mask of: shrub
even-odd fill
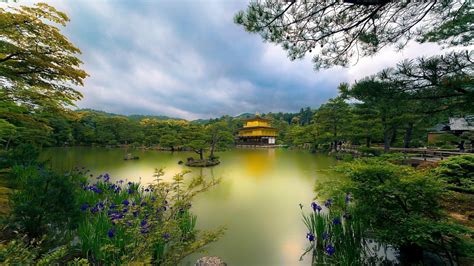
[[[438,167],[434,169],[435,176],[436,176],[445,183],[448,188],[454,190],[462,192],[474,193],[474,155],[461,155],[459,156],[454,156],[440,162]]]
[[[461,236],[467,231],[463,228],[449,222],[440,205],[439,200],[443,190],[442,185],[424,172],[418,172],[411,168],[396,165],[376,159],[368,159],[366,160],[359,160],[347,165],[344,170],[352,182],[346,189],[354,196],[355,202],[354,215],[360,217],[365,227],[373,229],[376,240],[399,247],[403,251],[409,250],[416,251],[420,248],[437,252],[456,252],[455,246],[459,244]]]
[[[97,176],[98,182],[84,186],[80,200],[82,212],[78,232],[82,253],[89,261],[99,264],[126,264],[132,262],[161,265],[175,265],[186,256],[201,249],[210,242],[215,241],[222,232],[222,230],[200,233],[195,229],[196,217],[190,211],[192,196],[217,184],[216,180],[207,182],[201,177],[197,177],[191,180],[188,185],[184,185],[184,178],[187,172],[176,175],[171,183],[160,182],[163,171],[157,170],[155,177],[158,182],[145,188],[138,183],[126,182],[122,180],[112,183],[108,174]]]
[[[44,234],[54,234],[62,232],[66,229],[71,229],[76,226],[79,216],[77,197],[81,181],[85,180],[78,175],[68,174],[57,174],[43,167],[33,166],[26,167],[20,166],[15,166],[12,171],[18,189],[11,195],[10,202],[12,211],[10,219],[14,226],[32,238],[38,237]]]
[[[223,233],[223,229],[201,232],[195,228],[197,217],[191,213],[191,199],[197,194],[219,183],[218,178],[206,182],[201,175],[185,182],[186,172],[175,175],[172,182],[163,182],[161,178],[165,172],[158,168],[154,176],[157,182],[145,188],[139,183],[120,181],[111,182],[108,174],[98,176],[93,184],[86,183],[84,178],[79,178],[89,172],[83,169],[68,175],[58,175],[40,167],[16,167],[12,170],[20,181],[19,190],[12,197],[13,210],[10,219],[10,227],[15,227],[26,234],[25,238],[10,241],[0,246],[0,262],[18,264],[39,264],[43,265],[68,262],[76,265],[88,263],[103,265],[135,263],[161,265],[176,265],[189,254],[202,251],[205,246],[219,237]]]
[[[31,144],[21,144],[17,146],[12,150],[8,152],[8,164],[11,166],[30,166],[38,164],[37,160],[39,155],[39,149],[35,146]]]

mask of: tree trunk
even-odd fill
[[[372,139],[371,138],[369,135],[367,138],[366,136],[366,147],[369,148],[370,148]]]
[[[389,128],[386,124],[386,119],[384,118],[382,118],[383,129],[384,147],[384,151],[385,153],[389,152],[390,147],[389,132]]]
[[[404,148],[409,148],[412,136],[414,124],[411,122],[409,123],[408,124],[408,129],[407,127],[404,139]]]
[[[199,152],[200,160],[203,160],[203,149],[198,150],[201,152]]]
[[[216,144],[217,143],[213,141],[211,144],[210,152],[210,156],[208,157],[213,158],[214,156],[214,152]]]
[[[390,144],[392,147],[395,143],[397,139],[397,126],[393,125],[391,128],[392,132],[390,140]]]

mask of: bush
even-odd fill
[[[177,265],[179,261],[189,254],[200,250],[209,243],[216,240],[223,230],[200,233],[195,229],[196,217],[190,211],[190,201],[196,193],[206,190],[217,183],[216,179],[207,183],[202,177],[197,177],[191,180],[188,186],[184,185],[184,177],[186,173],[177,174],[171,183],[160,182],[160,178],[163,174],[162,170],[157,170],[155,177],[158,182],[148,187],[142,187],[139,183],[125,182],[121,180],[111,184],[109,174],[97,176],[98,182],[84,186],[80,200],[82,212],[78,232],[82,255],[90,261],[99,264],[127,264],[133,262],[158,265]]]
[[[444,182],[449,189],[461,192],[474,193],[474,155],[462,155],[458,156],[454,156],[440,162],[438,167],[434,169],[434,172],[437,177]]]
[[[375,158],[373,159],[359,160],[347,165],[343,170],[352,182],[345,190],[350,192],[355,201],[354,215],[360,217],[365,227],[373,229],[373,235],[378,241],[399,247],[403,251],[430,250],[434,252],[442,252],[447,251],[456,253],[456,247],[460,242],[462,236],[468,230],[449,222],[448,218],[442,210],[439,201],[443,191],[442,185],[430,176],[423,172],[418,172],[410,167],[398,166]]]
[[[39,162],[37,162],[39,155],[39,149],[35,146],[31,144],[21,144],[17,146],[12,150],[8,152],[8,162],[9,166],[26,166],[24,167],[35,165]]]
[[[119,181],[112,183],[108,174],[98,176],[94,184],[87,184],[84,178],[78,178],[89,172],[84,170],[68,175],[55,174],[46,169],[37,167],[14,167],[13,172],[21,182],[19,189],[12,197],[13,210],[10,219],[10,227],[14,227],[26,234],[25,238],[10,241],[0,247],[0,263],[23,264],[39,264],[44,265],[70,262],[75,265],[89,262],[100,265],[115,265],[132,263],[162,265],[177,265],[183,258],[192,253],[202,251],[205,246],[219,237],[223,232],[223,228],[215,231],[200,232],[195,228],[197,219],[190,211],[192,198],[197,194],[217,184],[220,180],[205,181],[202,176],[195,177],[185,184],[184,179],[187,172],[175,175],[171,183],[161,182],[162,170],[156,170],[155,183],[145,188],[138,183]],[[66,235],[69,238],[58,238]]]
[[[77,175],[67,174],[59,175],[43,167],[33,166],[26,167],[20,166],[15,166],[11,172],[16,182],[17,189],[10,198],[12,211],[10,219],[14,226],[22,232],[26,233],[31,238],[39,237],[44,234],[55,234],[77,226],[79,215],[78,204],[77,200],[80,184],[85,180]]]

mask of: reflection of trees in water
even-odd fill
[[[216,200],[221,201],[230,198],[233,186],[233,182],[237,182],[237,181],[228,176],[219,174],[218,175],[219,171],[215,170],[215,167],[209,167],[205,168],[202,167],[198,168],[193,168],[193,174],[200,176],[207,180],[213,179],[217,179],[221,178],[221,182],[216,186],[207,191],[198,197],[212,202],[216,202]],[[220,166],[215,166],[218,167]]]

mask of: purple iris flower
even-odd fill
[[[85,203],[86,204],[82,204],[80,208],[82,212],[83,211],[84,212],[85,211],[90,207],[89,204]]]
[[[314,212],[318,211],[319,213],[322,209],[322,207],[317,204],[314,202],[313,203],[312,201],[311,206]]]
[[[138,217],[139,212],[137,211],[133,211],[133,215],[134,217]]]
[[[134,191],[132,189],[128,189],[128,194],[133,194]]]
[[[335,248],[330,244],[326,246],[325,250],[328,255],[331,256],[335,253]]]
[[[128,200],[124,200],[122,203],[123,205],[128,206],[129,205],[129,201]]]
[[[92,208],[90,210],[92,214],[94,214],[98,212],[100,210],[96,207]]]
[[[333,202],[333,201],[331,198],[329,199],[324,203],[325,207],[329,208],[332,204]]]
[[[310,242],[314,241],[315,237],[312,233],[307,233],[306,239],[307,238]]]
[[[115,234],[115,230],[113,228],[108,231],[108,236],[109,238],[113,238]]]
[[[146,220],[142,220],[140,224],[142,227],[143,227],[147,225],[147,221]]]
[[[337,217],[333,219],[333,223],[334,225],[338,225],[341,224],[341,221],[339,217]]]
[[[169,239],[170,238],[170,234],[168,233],[164,233],[163,236],[164,239]]]

